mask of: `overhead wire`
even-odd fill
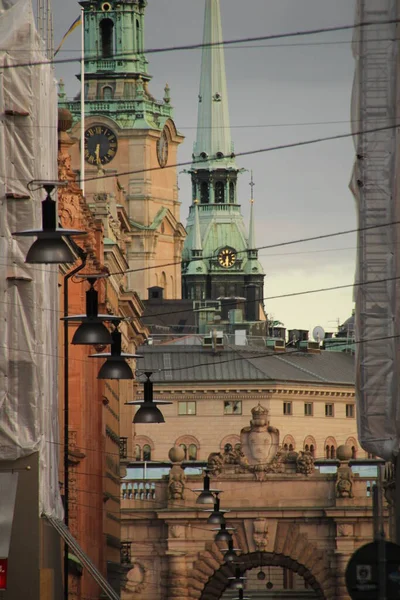
[[[337,26],[325,27],[281,33],[239,38],[226,40],[215,42],[187,44],[144,49],[142,55],[194,50],[216,47],[226,47],[239,44],[306,36],[350,30],[355,30],[367,27],[380,26],[399,23],[400,19],[388,19],[390,20],[368,21]],[[14,64],[2,65],[0,71],[12,68],[38,66],[51,64],[55,65],[72,63],[81,61],[81,58],[77,57],[76,58],[56,59],[32,62],[32,61]],[[115,58],[132,57],[133,51],[115,54]],[[84,61],[86,62],[97,59],[97,55],[89,56],[86,55]]]

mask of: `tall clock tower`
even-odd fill
[[[176,168],[165,168],[177,162],[177,149],[183,139],[174,125],[169,86],[165,85],[164,98],[159,102],[150,93],[151,77],[148,73],[148,62],[144,53],[144,23],[146,0],[85,0],[80,3],[84,11],[85,68],[85,194],[95,211],[98,200],[108,194],[123,193],[126,205],[126,249],[130,272],[128,276],[129,288],[136,291],[143,300],[148,299],[148,289],[156,286],[164,288],[164,298],[176,299],[181,297],[181,268],[180,263],[185,231],[180,221]],[[69,109],[73,116],[72,135],[80,140],[80,94],[71,102],[67,101],[64,90],[60,89],[60,105]],[[73,168],[80,171],[80,153],[83,146],[80,142],[73,147],[71,154]]]
[[[253,197],[251,202],[250,225],[245,227],[237,195],[237,184],[240,171],[237,164],[231,139],[224,55],[221,22],[219,0],[206,0],[201,76],[199,96],[197,136],[192,157],[193,161],[190,171],[192,182],[192,203],[187,224],[188,234],[184,244],[183,257],[183,298],[202,301],[232,298],[244,299],[245,315],[248,321],[265,320],[262,306],[264,274],[258,259],[254,230]]]

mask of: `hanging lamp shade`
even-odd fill
[[[94,286],[98,279],[105,277],[104,273],[96,275],[87,275],[83,276],[88,282],[90,286],[86,293],[86,314],[63,317],[63,320],[71,322],[81,322],[73,336],[71,343],[75,345],[107,345],[112,343],[112,338],[111,333],[105,325],[105,322],[120,322],[121,317],[112,315],[98,315],[98,293]]]
[[[19,232],[15,232],[11,235],[28,237],[37,236],[35,240],[28,251],[25,262],[35,264],[66,263],[71,263],[75,261],[75,257],[73,252],[64,239],[67,236],[86,235],[87,232],[78,230],[57,228],[57,206],[55,201],[51,199],[50,194],[55,189],[55,184],[49,183],[44,185],[47,196],[42,202],[42,229],[38,230],[27,230]]]
[[[144,397],[143,401],[136,401],[125,403],[129,405],[139,406],[139,409],[136,413],[133,419],[134,424],[142,423],[146,424],[159,423],[164,423],[165,421],[164,417],[161,411],[158,407],[158,405],[162,405],[173,404],[169,401],[153,400],[153,383],[150,379],[152,372],[145,372],[147,379],[144,383]]]
[[[251,597],[249,596],[244,596],[244,592],[243,588],[239,588],[238,591],[238,595],[235,599],[234,597],[233,600],[251,600]]]
[[[233,540],[229,540],[228,543],[228,549],[222,551],[224,554],[224,561],[227,562],[235,562],[238,557],[236,553],[240,551],[240,549],[234,548]]]
[[[243,589],[244,583],[245,582],[247,578],[243,576],[241,572],[240,567],[237,566],[235,569],[235,576],[227,577],[230,582],[229,588],[232,589],[239,589],[237,590]]]
[[[141,358],[141,355],[122,353],[122,336],[119,330],[116,328],[111,334],[111,353],[98,353],[90,356],[93,358],[105,358],[107,359],[103,364],[98,373],[98,379],[133,379],[134,375],[132,369],[126,361],[126,359],[133,358]]]
[[[225,542],[229,543],[232,539],[232,535],[231,535],[230,531],[234,531],[234,528],[227,528],[225,523],[220,524],[220,528],[216,530],[217,532],[215,539],[216,542]]]
[[[205,509],[205,512],[211,512],[207,520],[207,524],[219,525],[223,523],[226,523],[225,519],[224,514],[230,511],[222,510],[220,508],[220,500],[218,492],[215,492],[215,498],[214,509],[210,511],[210,509]]]
[[[195,489],[191,491],[197,492],[201,492],[196,501],[196,504],[210,504],[215,505],[215,498],[214,494],[220,493],[220,490],[214,489],[210,489],[210,483],[209,470],[205,469],[205,475],[203,481],[203,489]]]

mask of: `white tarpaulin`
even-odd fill
[[[355,296],[356,304],[356,382],[358,434],[361,445],[367,452],[388,460],[398,451],[400,410],[398,398],[398,346],[396,318],[397,305],[396,278],[398,273],[397,260],[399,249],[396,241],[399,228],[390,224],[397,220],[395,175],[396,153],[396,99],[398,31],[396,22],[389,23],[397,18],[397,0],[358,0],[356,23],[380,22],[373,26],[356,28],[353,46],[356,64],[352,103],[352,115],[353,131],[369,132],[355,138],[357,156],[351,186],[357,205],[360,232],[359,236]]]
[[[31,3],[27,0],[0,0],[0,299],[0,460],[14,460],[38,451],[40,463],[40,501],[39,512],[62,517],[58,478],[58,445],[57,356],[58,307],[57,270],[55,266],[25,264],[25,255],[34,238],[12,238],[12,232],[41,227],[41,203],[44,191],[36,185],[36,191],[28,192],[27,185],[31,180],[53,180],[57,178],[57,96],[52,67],[46,61],[35,26]]]

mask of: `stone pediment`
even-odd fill
[[[272,426],[268,419],[268,409],[259,404],[252,409],[252,418],[249,426],[243,428],[240,433],[240,446],[234,448],[226,447],[223,452],[217,452],[210,454],[208,461],[209,467],[212,473],[219,476],[226,474],[252,473],[258,479],[263,479],[267,474],[280,473],[296,473],[308,475],[314,471],[314,462],[310,452],[302,452],[288,451],[282,448],[279,443],[279,430]]]

